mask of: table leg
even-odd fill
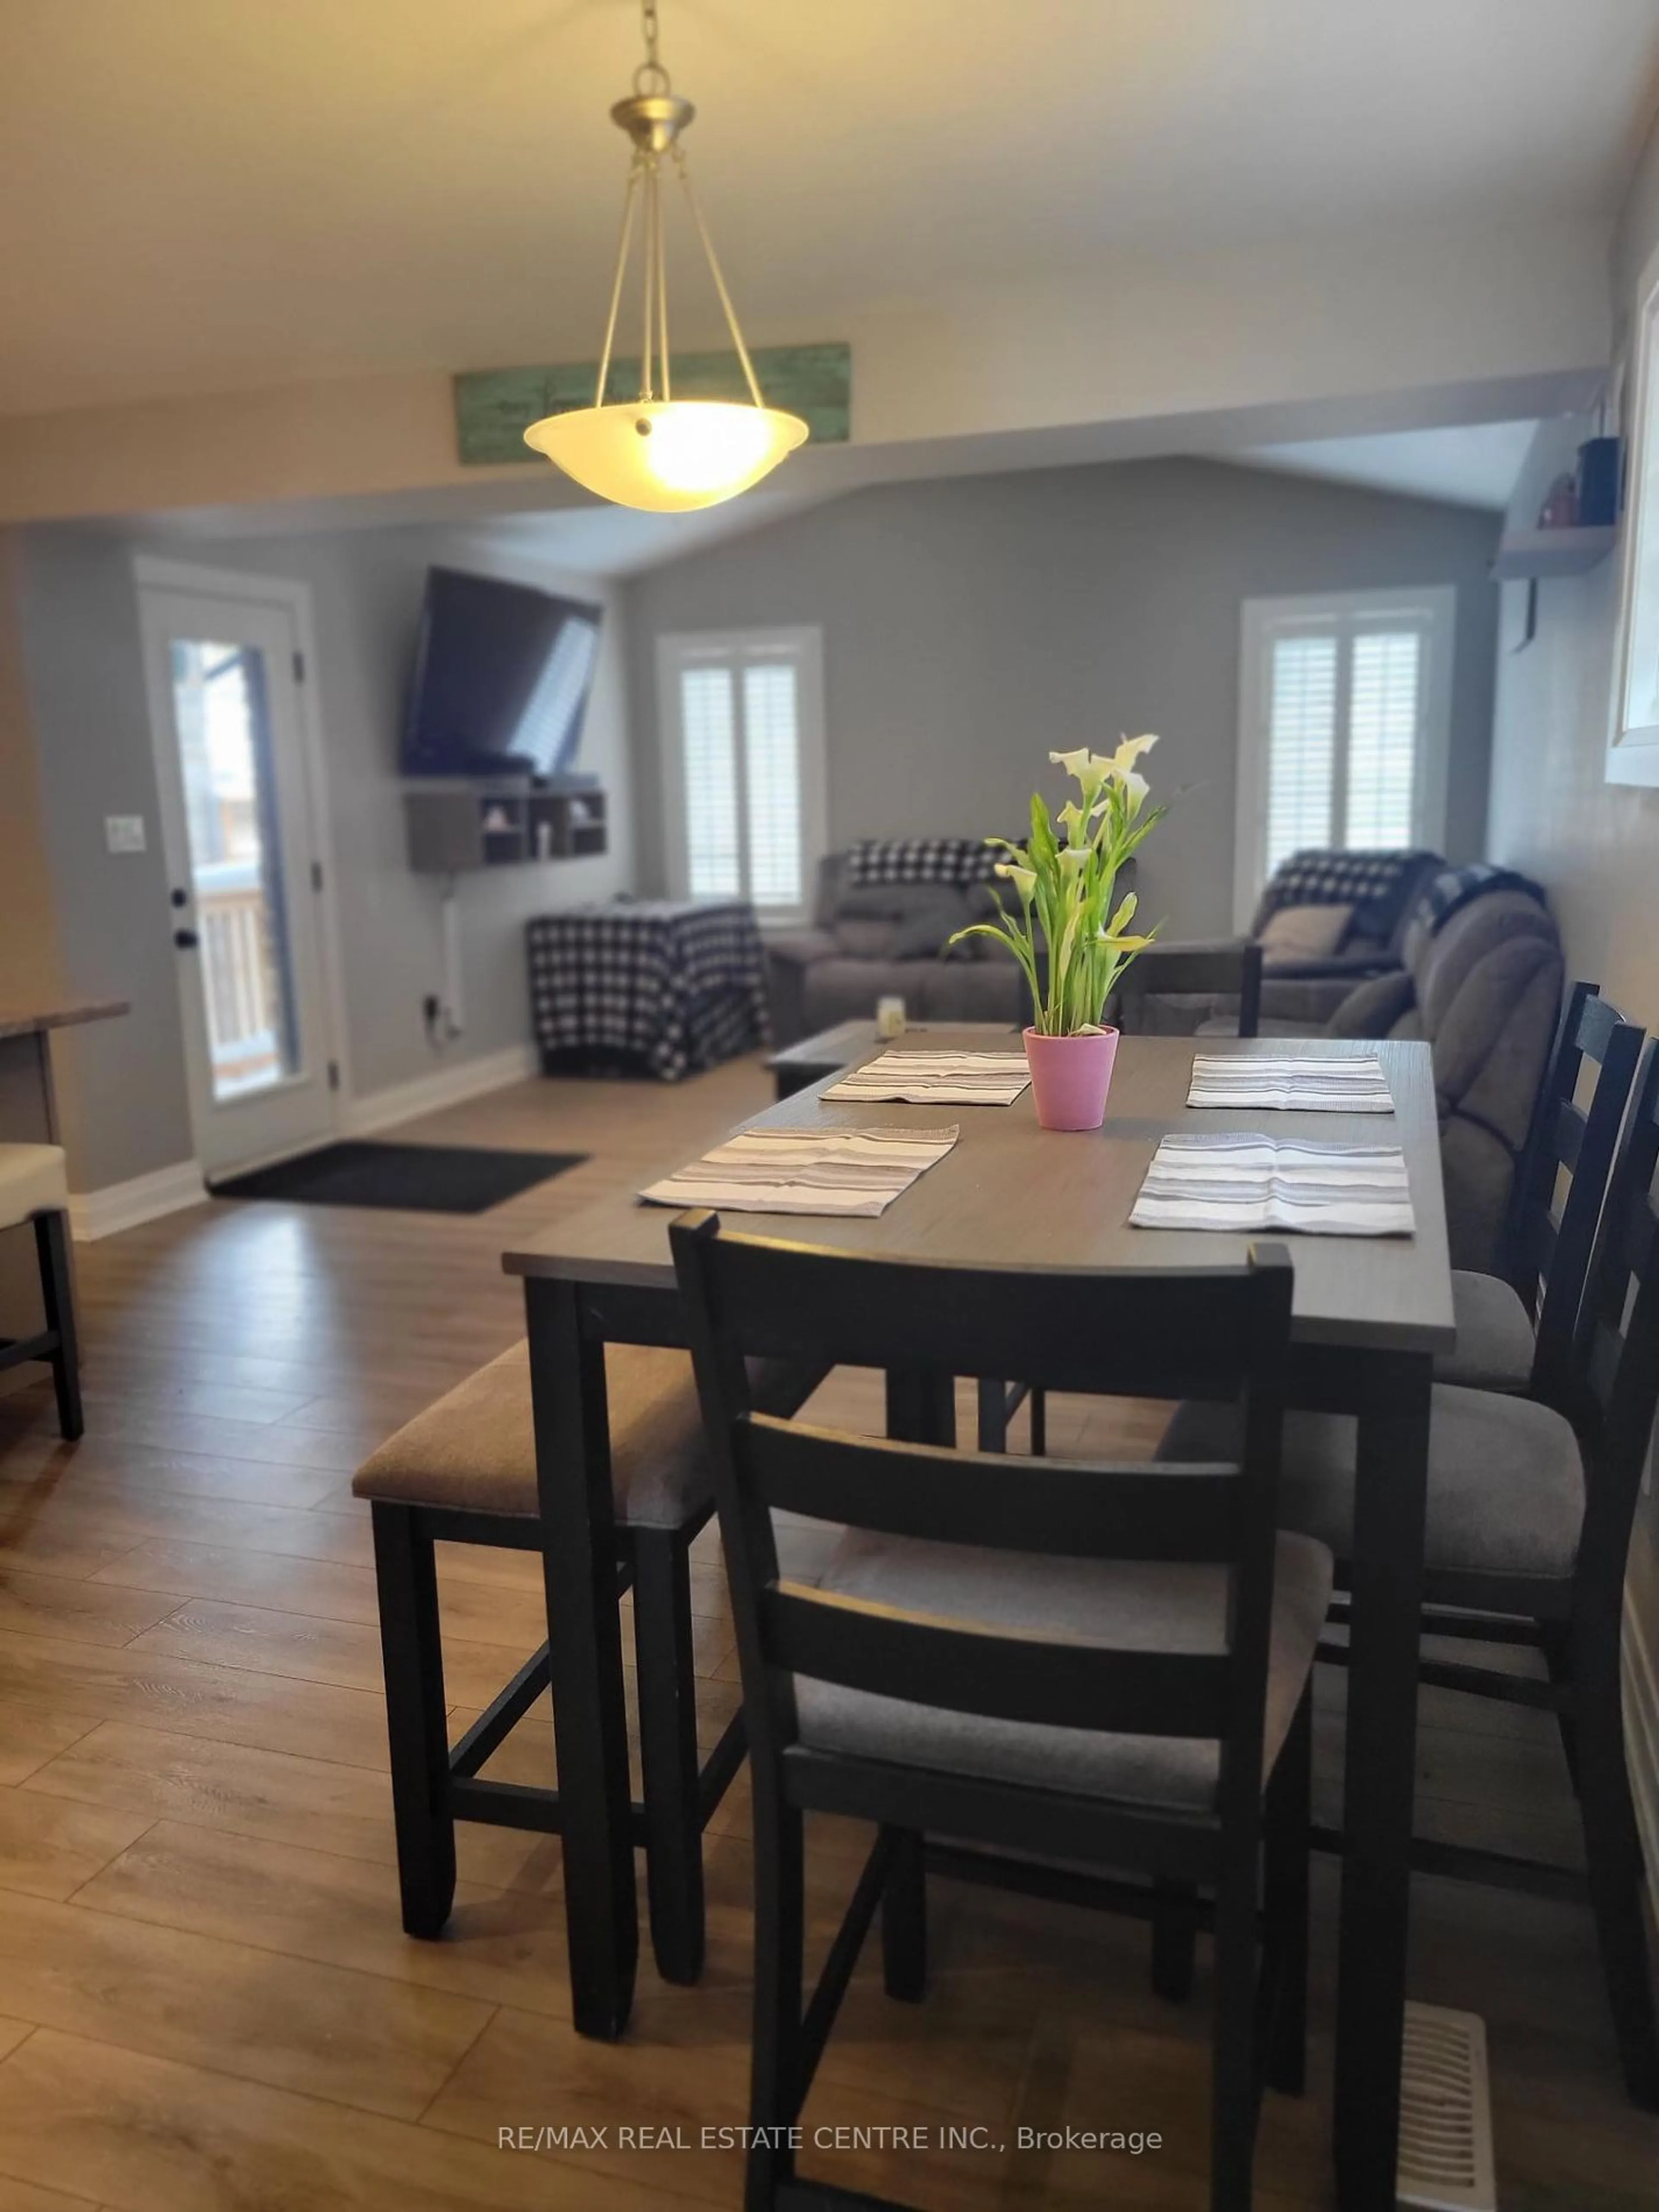
[[[956,1441],[955,1390],[954,1377],[927,1370],[892,1370],[886,1376],[886,1432],[893,1440],[953,1445]]]
[[[603,1344],[583,1334],[576,1285],[532,1277],[525,1284],[548,1621],[573,2021],[580,2033],[610,2040],[623,2033],[631,2007],[638,1949],[636,1900]]]
[[[1376,1360],[1366,1410],[1359,1416],[1352,1560],[1336,2061],[1335,2154],[1339,2203],[1344,2212],[1394,2212],[1410,1899],[1409,1895],[1431,1362],[1423,1355]]]

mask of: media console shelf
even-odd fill
[[[606,794],[596,787],[560,791],[492,790],[465,786],[459,787],[413,787],[404,793],[410,866],[416,872],[448,874],[465,870],[603,854],[607,849]]]

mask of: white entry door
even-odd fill
[[[197,1157],[210,1178],[300,1151],[334,1133],[339,1074],[330,1038],[321,866],[301,684],[304,674],[293,587],[273,586],[270,598],[257,597],[258,580],[227,577],[222,592],[165,583],[166,564],[142,562],[139,569],[143,637]]]

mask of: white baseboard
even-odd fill
[[[343,1104],[339,1117],[340,1133],[346,1136],[364,1136],[534,1077],[540,1066],[534,1046],[527,1042],[438,1068],[428,1075],[364,1095]]]
[[[1624,1669],[1624,1708],[1627,1758],[1636,1810],[1646,1856],[1650,1891],[1656,1915],[1659,1918],[1659,1669],[1637,1607],[1635,1591],[1627,1587],[1625,1603]]]
[[[207,1194],[203,1170],[194,1159],[179,1163],[118,1184],[85,1192],[71,1192],[70,1205],[71,1232],[76,1242],[89,1242],[122,1231],[204,1201]]]

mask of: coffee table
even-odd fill
[[[848,1020],[772,1054],[766,1063],[775,1077],[775,1097],[779,1102],[866,1058],[884,1042],[902,1041],[880,1039],[873,1018]],[[902,1038],[937,1036],[948,1049],[1018,1050],[1018,1030],[1008,1024],[952,1023],[941,1024],[910,1024],[902,1033]]]

